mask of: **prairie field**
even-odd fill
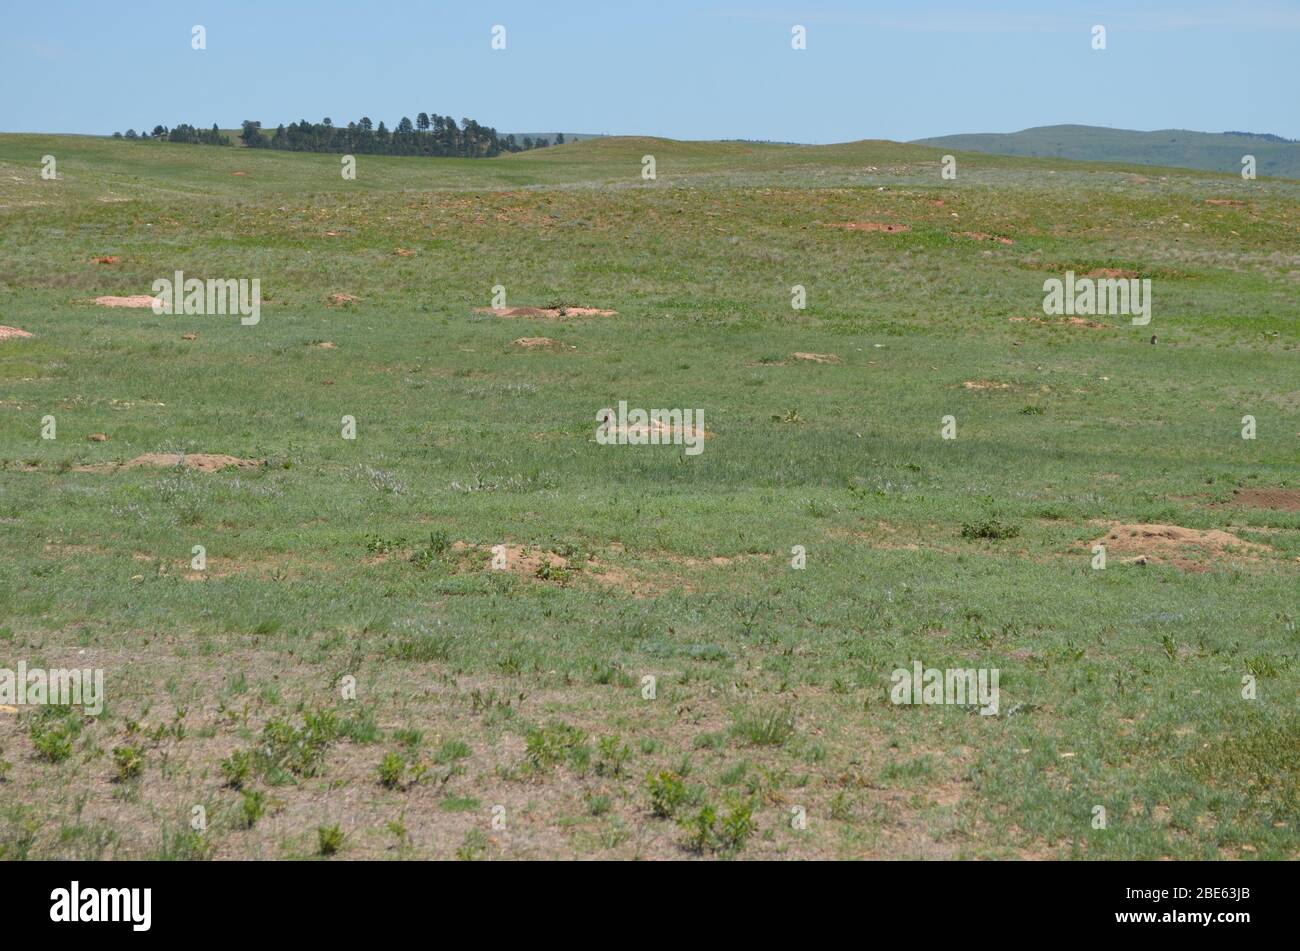
[[[0,134],[0,324],[31,334],[0,339],[0,667],[103,670],[103,710],[0,703],[0,858],[667,859],[1297,859],[1300,844],[1300,181],[957,152],[956,179],[941,177],[941,149],[870,140],[829,147],[608,137],[485,160],[358,156],[355,181],[340,175],[340,156],[71,136]],[[258,279],[261,320],[96,305],[96,297],[145,295],[179,270],[192,279]],[[1151,322],[1044,314],[1044,281],[1066,275],[1150,279]],[[892,702],[893,671],[923,668],[997,671],[998,707]],[[699,444],[604,445],[597,414],[627,406],[699,410]]]

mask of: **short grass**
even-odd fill
[[[360,157],[356,182],[342,180],[337,157],[62,137],[0,135],[0,322],[37,335],[0,345],[0,665],[103,667],[108,704],[97,719],[61,708],[0,710],[0,858],[1047,857],[1051,858],[1297,858],[1300,512],[1235,503],[1238,488],[1300,488],[1300,183],[962,154],[957,181],[941,181],[937,150],[872,142],[820,148],[603,139],[488,162]],[[1097,268],[1135,270],[1155,285],[1151,326],[1103,317],[1099,328],[1035,322],[1047,277]],[[94,296],[141,294],[178,268],[190,276],[261,278],[262,323],[94,307]],[[1000,714],[890,703],[890,672],[913,664],[1000,670]],[[1226,530],[1262,548],[1189,551],[1093,571],[1090,546],[1115,522]],[[707,448],[598,446],[596,412],[616,404],[703,409]],[[82,470],[152,452],[205,452],[268,460],[260,470]],[[619,316],[545,321],[480,314],[498,283],[512,305],[585,304],[619,311]],[[894,235],[829,227],[852,220],[909,225]],[[536,335],[564,346],[527,352],[511,341]],[[489,570],[494,545],[511,546],[507,571]],[[57,157],[59,180],[38,177],[42,155]],[[836,355],[838,364],[794,360],[794,351]],[[807,310],[790,308],[793,284],[807,287]],[[657,181],[639,177],[644,154],[656,156]],[[207,571],[191,570],[192,546],[206,547]],[[57,440],[39,438],[44,415],[57,418]],[[1256,417],[1259,438],[1241,439],[1242,416]]]

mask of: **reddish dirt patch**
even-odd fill
[[[1108,553],[1134,556],[1123,560],[1129,563],[1158,563],[1168,562],[1182,568],[1204,570],[1203,560],[1230,557],[1237,559],[1254,560],[1260,553],[1270,551],[1268,546],[1243,540],[1227,532],[1216,530],[1205,531],[1172,525],[1139,523],[1135,524],[1113,524],[1105,536],[1090,543],[1106,545]]]
[[[1217,206],[1243,206],[1247,203],[1241,200],[1231,199],[1206,199],[1204,203],[1208,205]]]
[[[1117,278],[1130,279],[1138,277],[1138,273],[1134,271],[1114,268],[1098,268],[1090,271],[1083,276],[1090,278],[1105,278],[1112,279]]]
[[[335,305],[344,305],[356,302],[360,299],[353,295],[341,293],[333,293],[327,298],[328,302]]]
[[[112,255],[106,256],[98,256],[93,259],[94,263],[106,265],[115,265],[120,263],[120,257]]]
[[[1015,244],[1012,239],[1005,237],[983,232],[960,232],[955,235],[969,238],[980,241],[994,241],[1009,246]]]
[[[161,304],[161,300],[149,295],[135,295],[133,296],[102,296],[95,298],[95,304],[106,307],[137,308],[152,308],[156,300]]]
[[[883,222],[859,221],[853,222],[835,223],[829,226],[846,230],[867,232],[898,233],[910,231],[910,226]]]
[[[577,349],[552,339],[544,337],[521,337],[513,341],[513,345],[526,350],[554,350]]]
[[[793,352],[790,357],[798,360],[822,364],[839,364],[843,362],[839,356],[832,354],[822,354],[806,352]]]
[[[0,326],[0,341],[11,339],[31,338],[34,335],[18,328],[4,326]]]
[[[547,308],[525,306],[521,307],[489,308],[475,308],[475,313],[488,313],[506,317],[523,317],[553,319],[560,319],[570,317],[603,316],[617,316],[617,311],[590,307],[561,305]]]
[[[216,472],[227,468],[254,469],[265,466],[265,460],[244,459],[227,455],[198,453],[194,454],[151,453],[136,457],[128,461],[118,464],[111,463],[107,464],[75,467],[76,471],[97,472],[146,467],[169,468],[181,466],[203,472]]]
[[[1300,511],[1300,488],[1253,488],[1235,490],[1232,503],[1249,507],[1287,511]]]

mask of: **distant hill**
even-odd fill
[[[1032,128],[1013,133],[963,134],[917,140],[913,144],[960,150],[1019,156],[1042,157],[1188,168],[1233,173],[1240,173],[1242,155],[1255,155],[1258,175],[1300,178],[1300,144],[1274,135],[1236,132],[1208,133],[1180,130],[1166,130],[1147,132],[1078,125],[1059,125]]]
[[[555,144],[557,133],[553,132],[502,132],[502,136],[513,134],[517,141],[522,141],[525,136],[535,139],[546,139],[551,145]],[[571,133],[563,133],[567,143],[607,137],[603,134]]]

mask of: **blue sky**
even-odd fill
[[[879,2],[625,2],[378,0],[290,2],[66,1],[7,3],[0,43],[0,130],[100,133],[182,123],[233,127],[247,117],[269,124],[328,116],[340,124],[364,115],[390,123],[422,111],[472,117],[503,132],[574,132],[829,142],[869,138],[907,139],[961,132],[1005,131],[1066,122],[1143,129],[1246,130],[1300,138],[1300,0],[1289,2],[970,0]],[[807,27],[807,50],[790,49],[791,26]],[[1091,49],[1092,25],[1107,27],[1107,50]],[[206,27],[207,49],[191,50],[191,26]],[[506,50],[489,48],[494,24],[506,26]]]

